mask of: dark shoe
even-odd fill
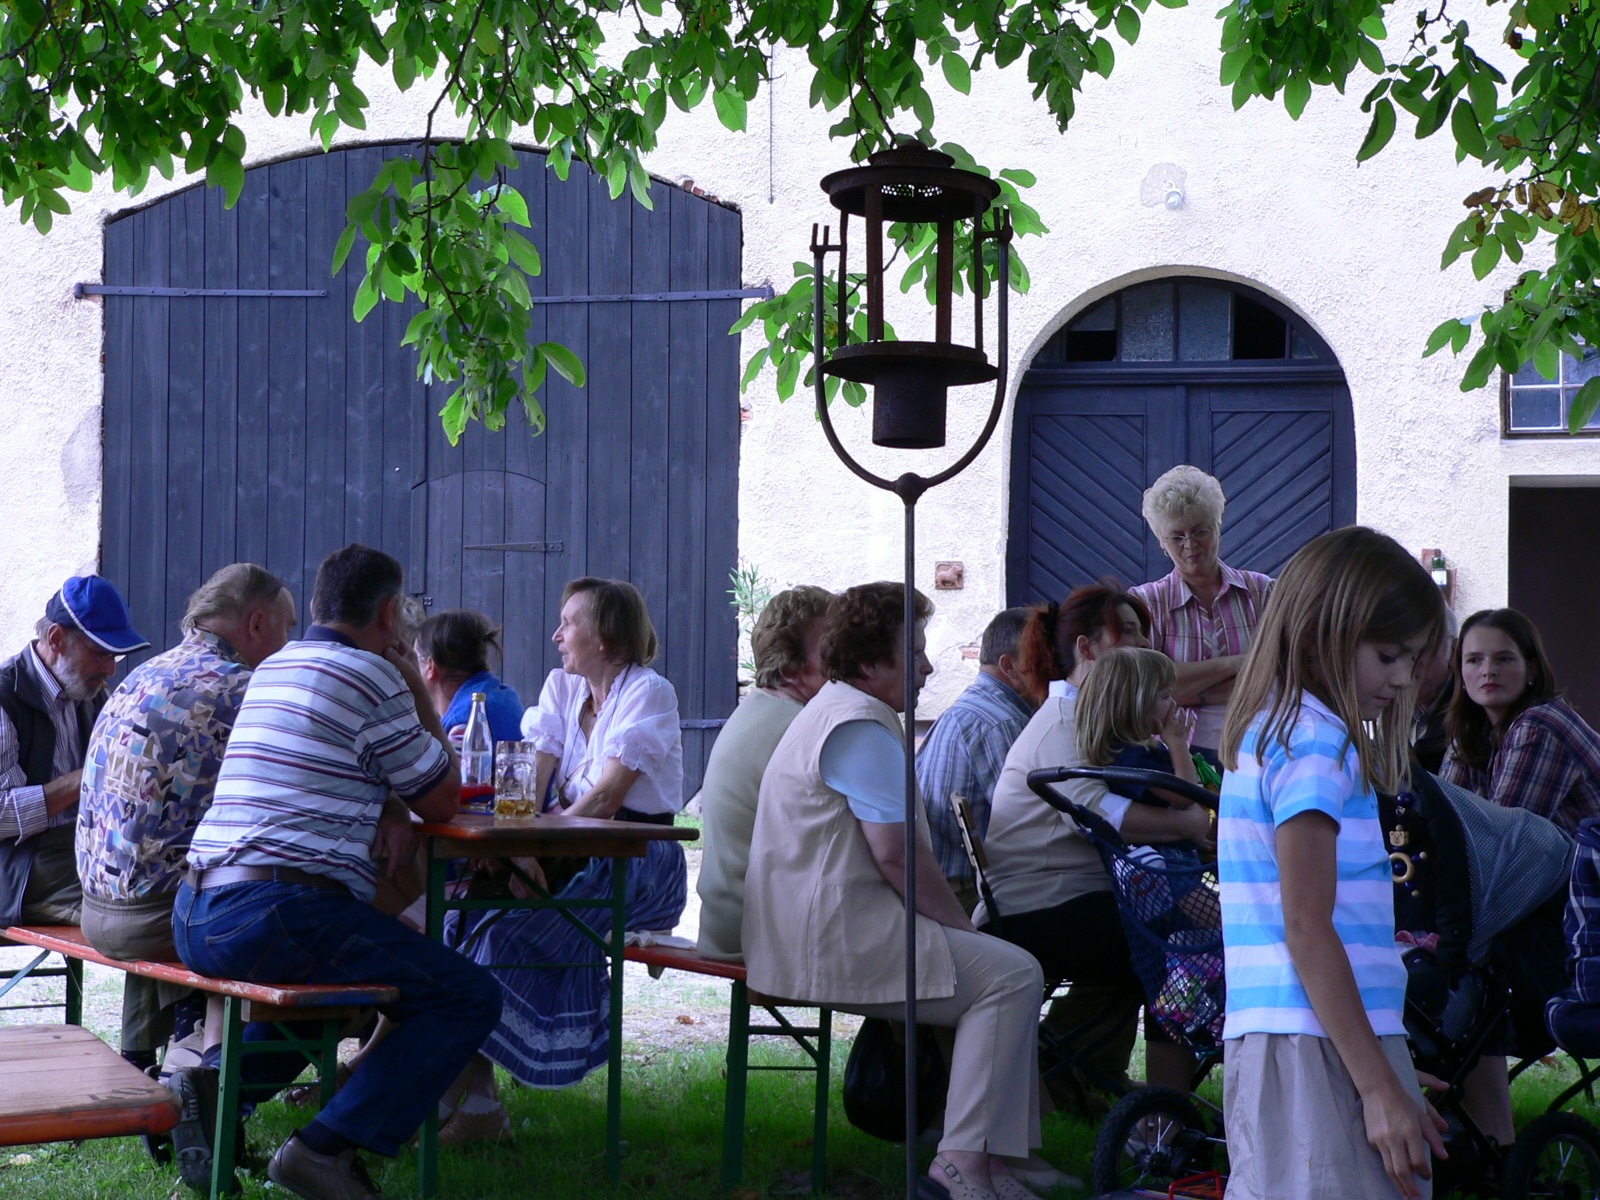
[[[278,1148],[268,1167],[268,1176],[271,1181],[305,1200],[383,1200],[353,1147],[333,1156],[319,1154],[313,1151],[295,1135]]]
[[[213,1159],[213,1135],[215,1130],[218,1098],[218,1071],[213,1068],[199,1067],[180,1070],[169,1079],[168,1086],[180,1100],[181,1118],[170,1134],[181,1178],[188,1187],[203,1195],[210,1194]]]

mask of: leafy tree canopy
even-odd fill
[[[1562,352],[1579,357],[1600,343],[1600,296],[1595,289],[1600,250],[1600,5],[1589,0],[1489,0],[1491,14],[1504,13],[1504,23],[1476,33],[1449,12],[1449,0],[1431,0],[1421,13],[1401,8],[1412,32],[1402,57],[1391,63],[1380,45],[1389,36],[1384,20],[1393,0],[1241,0],[1223,10],[1221,83],[1232,87],[1235,106],[1281,94],[1288,113],[1298,119],[1315,85],[1343,89],[1358,67],[1377,77],[1361,105],[1372,121],[1356,158],[1365,160],[1381,152],[1395,134],[1401,109],[1412,118],[1417,139],[1449,129],[1458,161],[1481,163],[1487,177],[1464,201],[1468,211],[1442,249],[1442,269],[1466,254],[1478,280],[1506,259],[1519,264],[1530,244],[1549,251],[1549,265],[1524,271],[1496,303],[1471,317],[1447,320],[1431,333],[1426,354],[1448,346],[1459,355],[1481,334],[1460,386],[1464,391],[1485,386],[1496,367],[1512,373],[1530,361],[1546,379],[1555,379]],[[1572,431],[1586,426],[1600,404],[1599,376],[1579,389],[1568,417]],[[1499,43],[1494,57],[1515,64],[1510,79],[1473,46],[1485,36]]]
[[[390,160],[350,205],[334,268],[365,238],[365,274],[355,301],[356,316],[413,292],[424,304],[404,336],[418,351],[421,376],[457,384],[442,417],[453,438],[474,418],[496,429],[519,399],[536,430],[544,424],[537,393],[550,368],[581,384],[583,364],[556,343],[528,346],[531,301],[525,276],[540,272],[541,250],[518,229],[529,225],[526,203],[505,181],[515,131],[529,129],[563,179],[575,158],[589,162],[617,198],[628,191],[649,207],[649,179],[640,158],[652,150],[671,106],[688,112],[710,99],[723,126],[743,130],[747,107],[766,81],[773,47],[803,51],[811,67],[810,102],[838,115],[830,133],[860,158],[905,133],[934,141],[930,70],[965,94],[975,68],[1018,63],[1062,128],[1086,74],[1109,74],[1115,60],[1108,30],[1132,42],[1150,0],[680,0],[417,0],[5,0],[0,5],[0,197],[44,233],[69,207],[65,193],[108,173],[115,187],[137,193],[153,170],[170,179],[180,164],[237,199],[243,186],[246,140],[239,123],[241,107],[253,97],[272,115],[304,116],[326,146],[342,128],[362,130],[369,101],[355,81],[364,60],[384,66],[399,89],[425,88],[431,99],[420,155]],[[768,320],[770,358],[791,390],[809,350],[809,281],[750,318]],[[1033,180],[1023,171],[1004,171],[1003,199],[1020,234],[1043,232],[1038,216],[1017,194]],[[906,287],[930,275],[931,239],[920,229],[902,229]],[[464,120],[464,137],[435,136],[440,117]],[[944,147],[966,165],[983,170],[959,147]]]
[[[1150,0],[681,0],[669,7],[661,0],[0,0],[0,198],[43,232],[98,175],[136,193],[154,170],[170,179],[180,164],[238,199],[247,149],[238,115],[249,97],[275,115],[303,116],[327,146],[342,128],[362,130],[368,101],[354,80],[364,60],[385,68],[401,91],[422,87],[431,100],[420,155],[389,161],[350,206],[334,269],[364,240],[365,268],[355,312],[414,293],[424,304],[404,337],[418,349],[420,375],[457,385],[442,417],[454,437],[473,419],[497,429],[519,401],[536,429],[544,423],[537,393],[550,369],[581,384],[583,365],[559,344],[528,345],[531,302],[525,277],[541,270],[524,200],[505,183],[514,133],[529,128],[563,178],[576,158],[589,162],[617,198],[627,191],[649,206],[649,179],[642,165],[669,111],[711,103],[724,126],[741,130],[777,47],[803,52],[811,68],[810,103],[838,116],[830,131],[858,159],[908,133],[936,145],[929,72],[966,94],[975,69],[1016,64],[1063,130],[1087,74],[1110,75],[1115,57],[1109,33],[1133,43]],[[1474,49],[1467,23],[1451,17],[1446,0],[1417,14],[1405,52],[1393,63],[1384,52],[1393,0],[1236,0],[1221,11],[1221,79],[1238,105],[1279,96],[1297,119],[1315,86],[1343,87],[1360,68],[1372,125],[1355,158],[1368,159],[1390,142],[1404,109],[1421,139],[1449,128],[1459,159],[1479,162],[1488,173],[1443,249],[1443,267],[1466,254],[1478,279],[1538,241],[1550,245],[1550,265],[1523,273],[1498,304],[1437,328],[1426,349],[1464,351],[1481,334],[1461,385],[1468,390],[1529,361],[1553,377],[1561,355],[1600,344],[1595,278],[1600,261],[1600,6],[1585,0],[1488,0],[1505,13],[1500,58],[1518,64],[1510,79]],[[770,361],[787,396],[810,363],[810,264],[800,263],[790,290],[747,310],[739,327],[761,321],[767,341],[748,365],[747,383]],[[932,231],[898,227],[904,287],[931,286]],[[1021,235],[1046,231],[1020,194],[1034,179],[1016,167],[999,171],[1003,203]],[[1577,429],[1600,403],[1600,379],[1581,390],[1570,416]],[[464,137],[434,133],[440,116],[464,123]],[[943,144],[961,165],[988,173],[962,147]],[[1014,254],[1012,283],[1026,287],[1026,269]],[[845,398],[859,404],[865,393],[846,383]]]

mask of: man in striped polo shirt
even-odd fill
[[[399,1000],[383,1009],[397,1027],[376,1045],[316,1119],[280,1147],[269,1165],[270,1179],[307,1200],[370,1200],[379,1194],[356,1155],[357,1146],[393,1157],[473,1056],[499,1019],[501,992],[489,972],[371,907],[378,875],[373,847],[385,801],[392,792],[426,820],[447,821],[459,808],[460,773],[409,646],[398,636],[404,584],[400,563],[381,552],[355,543],[324,558],[316,579],[310,629],[257,668],[236,719],[211,804],[194,835],[174,913],[175,944],[184,963],[203,974],[268,983],[384,983],[399,988]]]

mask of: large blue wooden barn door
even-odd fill
[[[1321,340],[1281,306],[1249,289],[1207,281],[1170,279],[1132,287],[1088,309],[1046,344],[1022,380],[1014,423],[1008,590],[1012,605],[1061,598],[1073,587],[1110,575],[1129,585],[1166,574],[1171,567],[1141,515],[1142,492],[1160,473],[1183,461],[1217,475],[1228,497],[1223,544],[1225,560],[1238,567],[1275,573],[1305,540],[1354,520],[1355,457],[1350,400],[1337,359]]]
[[[449,391],[417,381],[414,354],[398,342],[415,306],[381,305],[361,324],[350,315],[357,275],[328,276],[347,201],[399,147],[371,146],[289,160],[248,171],[241,201],[229,212],[217,191],[194,187],[107,224],[104,286],[106,311],[103,572],[124,589],[141,628],[170,645],[188,593],[214,569],[233,560],[260,561],[287,579],[306,611],[317,562],[328,551],[355,539],[383,548],[405,563],[411,588],[433,609],[475,607],[504,625],[505,676],[531,704],[557,659],[550,642],[565,581],[588,573],[632,579],[646,595],[662,641],[659,668],[679,690],[689,787],[696,788],[716,727],[736,703],[735,620],[725,592],[736,559],[738,430],[737,341],[725,335],[739,309],[738,299],[601,300],[597,297],[738,291],[741,230],[736,212],[657,182],[650,212],[630,200],[611,203],[603,183],[577,165],[564,183],[531,151],[510,180],[525,196],[546,270],[529,285],[538,298],[532,338],[564,342],[586,360],[589,387],[579,391],[552,374],[542,392],[549,428],[535,438],[517,413],[499,434],[474,427],[452,448],[436,417]]]

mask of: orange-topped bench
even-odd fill
[[[165,1133],[179,1120],[180,1106],[175,1095],[140,1072],[89,1031],[74,1025],[31,1025],[0,1028],[0,1146]]]
[[[749,1071],[798,1071],[815,1073],[812,1187],[818,1193],[825,1190],[832,1009],[770,997],[749,991],[745,964],[704,957],[695,950],[660,946],[627,946],[625,960],[645,965],[654,979],[668,970],[678,970],[705,977],[728,980],[732,983],[727,1057],[722,1184],[725,1189],[737,1188],[742,1178],[747,1079]],[[753,1037],[784,1037],[794,1042],[806,1053],[811,1065],[749,1064],[749,1040]],[[819,1008],[816,1026],[796,1026],[780,1010],[784,1008]],[[750,1006],[762,1008],[776,1023],[769,1025],[750,1025]]]
[[[218,1086],[217,1125],[214,1135],[211,1197],[216,1200],[233,1193],[242,1058],[246,1051],[299,1051],[318,1069],[325,1101],[334,1092],[338,1049],[343,1022],[369,1008],[396,1001],[399,989],[386,985],[263,984],[202,976],[178,962],[115,959],[92,948],[78,926],[11,926],[0,929],[0,942],[35,947],[43,953],[31,965],[14,973],[0,994],[28,975],[65,974],[68,982],[64,1009],[68,1027],[81,1025],[82,964],[88,962],[222,996],[224,1016]],[[278,1022],[282,1039],[245,1044],[244,1024],[254,1021]],[[66,959],[66,970],[39,971],[34,968],[52,951]],[[305,1027],[312,1021],[319,1032],[312,1037]]]
[[[263,984],[213,978],[197,974],[180,962],[158,962],[143,960],[119,960],[99,952],[89,944],[78,926],[12,926],[0,931],[0,938],[133,974],[245,1001],[244,1020],[321,1019],[328,1008],[343,1008],[348,1016],[358,1009],[394,1001],[398,996],[398,989],[382,985]]]

